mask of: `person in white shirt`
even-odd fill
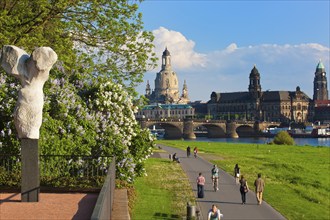
[[[213,204],[211,209],[210,210],[208,214],[208,216],[207,220],[220,220],[223,215],[221,214],[220,209],[219,210],[215,204]]]

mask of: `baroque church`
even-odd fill
[[[160,72],[157,73],[155,81],[155,89],[152,91],[148,80],[146,87],[146,92],[145,97],[149,100],[149,104],[143,107],[140,111],[135,114],[136,118],[161,119],[173,118],[178,119],[183,119],[187,117],[193,117],[195,114],[195,109],[191,105],[187,104],[189,102],[187,85],[185,80],[183,85],[182,94],[179,94],[179,83],[177,75],[172,69],[171,62],[171,57],[170,53],[167,48],[166,48],[162,56],[162,64]]]
[[[181,96],[179,93],[179,83],[177,75],[172,69],[171,62],[171,57],[170,53],[167,48],[166,48],[162,56],[162,64],[160,72],[158,72],[155,81],[155,89],[152,91],[148,80],[146,87],[146,92],[145,97],[149,99],[149,104],[157,103],[164,104],[187,104],[189,101],[188,95],[188,91],[186,81],[184,81],[183,87]]]
[[[260,74],[255,65],[253,68],[249,76],[249,84],[247,92],[218,93],[212,92],[210,101],[207,104],[208,114],[212,116],[213,119],[236,120],[255,120],[270,121],[291,122],[289,121],[302,122],[313,121],[315,117],[315,111],[317,107],[316,103],[326,103],[330,104],[328,100],[328,95],[326,74],[324,66],[321,61],[317,64],[314,80],[314,92],[313,99],[309,98],[298,86],[295,91],[262,91],[260,80]]]

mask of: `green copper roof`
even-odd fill
[[[317,66],[317,69],[324,69],[325,68],[322,62],[320,60]]]

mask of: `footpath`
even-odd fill
[[[194,158],[193,154],[188,158],[185,151],[178,149],[162,145],[157,145],[169,153],[166,155],[162,154],[164,157],[176,153],[178,158],[180,159],[180,165],[186,173],[188,177],[193,190],[196,196],[197,208],[201,212],[200,219],[206,220],[208,212],[211,208],[212,204],[216,204],[220,209],[224,219],[228,219],[236,220],[240,219],[245,220],[280,220],[285,219],[281,214],[264,201],[261,205],[257,204],[256,196],[254,192],[253,182],[248,182],[250,190],[247,194],[246,200],[246,204],[242,205],[241,200],[241,196],[239,190],[239,185],[235,183],[234,177],[219,169],[219,191],[214,192],[212,185],[211,174],[212,164],[200,157]],[[198,175],[200,171],[206,179],[206,183],[204,187],[204,198],[197,198],[197,188],[196,179]],[[266,182],[265,190],[267,190],[267,184]]]

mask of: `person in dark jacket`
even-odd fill
[[[249,190],[247,182],[243,175],[241,175],[241,178],[239,182],[240,182],[240,190],[242,202],[242,204],[246,204],[246,194]]]
[[[234,168],[234,175],[236,182],[237,185],[239,183],[240,169],[237,163]]]

